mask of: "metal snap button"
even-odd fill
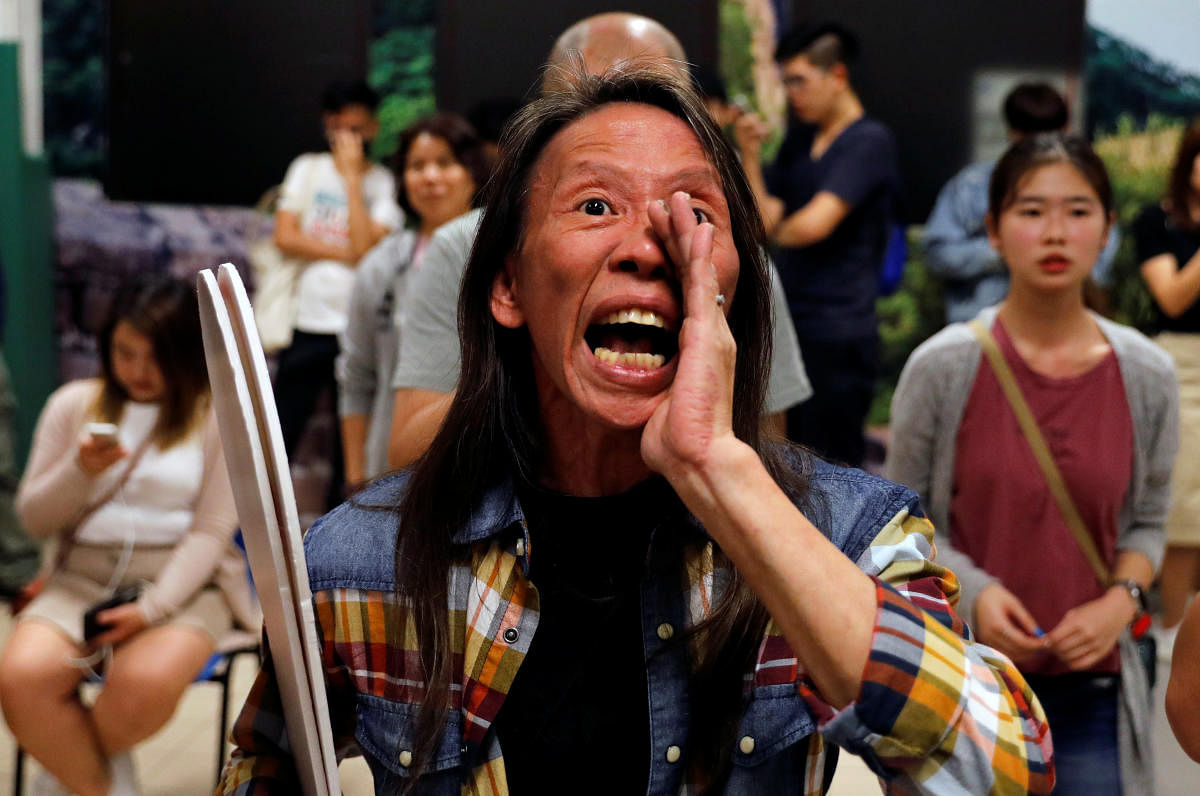
[[[673,637],[674,630],[672,625],[668,623],[662,623],[657,628],[657,634],[660,639],[666,641]]]
[[[666,751],[665,757],[668,763],[674,763],[678,762],[681,756],[681,748],[675,745],[670,745]]]
[[[398,761],[402,767],[408,768],[412,762],[412,753],[408,750],[404,750],[399,753]]]
[[[503,635],[504,640],[509,644],[515,643],[519,637],[519,631],[514,627],[510,627],[504,630]]]
[[[755,741],[753,737],[749,736],[745,736],[740,739],[739,748],[742,753],[748,755],[754,751],[755,745]]]

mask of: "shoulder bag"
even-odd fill
[[[1033,414],[1028,405],[1012,371],[988,328],[980,320],[972,320],[968,325],[980,343],[983,351],[998,380],[1022,431],[1037,461],[1056,504],[1075,540],[1101,586],[1108,587],[1116,583],[1075,505],[1060,470]],[[1135,621],[1132,632],[1151,690],[1156,682],[1157,649],[1154,637],[1145,632],[1149,624],[1141,619],[1146,616],[1143,612]]]
[[[271,233],[257,238],[249,246],[248,255],[255,287],[252,305],[255,321],[265,353],[272,353],[290,346],[298,308],[298,287],[301,274],[309,261],[283,254],[274,242],[274,224]],[[306,187],[302,195],[304,204],[298,215],[301,219],[311,203],[316,179],[316,162],[308,162]],[[256,209],[265,214],[274,215],[280,194],[279,186],[265,192]]]
[[[53,561],[47,566],[12,599],[11,611],[14,616],[19,613],[42,592],[50,576],[62,567],[74,545],[76,533],[83,523],[96,511],[117,495],[127,481],[153,440],[152,432],[135,450],[130,456],[124,469],[114,484],[97,499],[84,507],[72,521],[69,528],[60,539]]]

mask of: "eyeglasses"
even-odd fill
[[[802,76],[790,75],[785,75],[782,79],[782,81],[784,88],[789,90],[802,88],[807,85],[808,79]]]

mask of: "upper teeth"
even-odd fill
[[[662,317],[654,312],[635,309],[631,309],[610,313],[602,322],[606,324],[617,324],[630,323],[665,328],[665,323]]]

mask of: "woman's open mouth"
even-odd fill
[[[636,370],[651,371],[663,367],[676,355],[678,348],[677,331],[669,329],[663,315],[636,307],[610,313],[589,326],[585,334],[585,340],[596,358],[607,364]]]

